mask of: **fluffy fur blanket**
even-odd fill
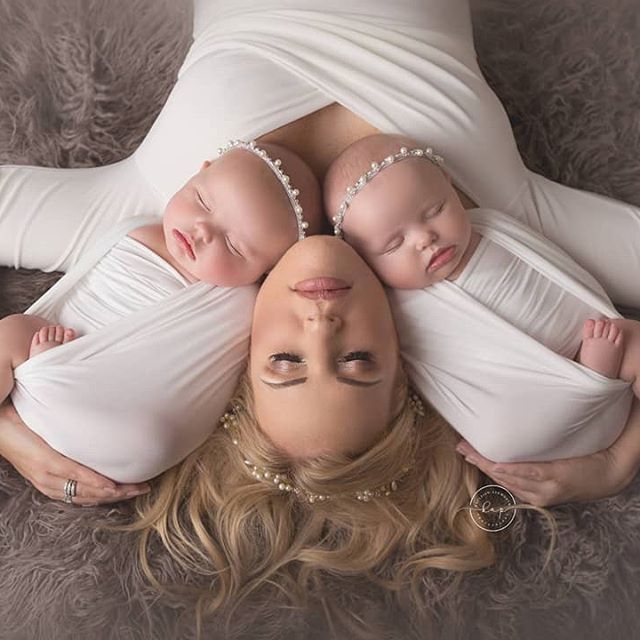
[[[55,166],[91,166],[113,162],[130,154],[146,133],[169,92],[190,39],[190,13],[185,5],[167,0],[0,0],[0,162]],[[509,110],[520,149],[529,167],[554,179],[640,205],[640,118],[640,21],[636,0],[478,0],[474,6],[474,25],[482,68]],[[433,629],[416,628],[409,616],[363,582],[345,581],[335,585],[335,598],[362,616],[371,638],[561,639],[577,636],[585,639],[636,637],[640,594],[640,501],[637,480],[622,494],[606,501],[553,508],[561,534],[548,572],[538,575],[549,539],[542,518],[522,512],[500,538],[500,559],[496,567],[466,575],[460,586],[443,599],[441,577],[435,573],[423,581],[434,616]],[[127,521],[132,505],[79,509],[46,499],[23,481],[7,462],[0,460],[0,639],[166,639],[195,637],[192,601],[171,600],[154,592],[143,580],[131,536],[106,534],[95,529],[102,522]],[[326,627],[319,612],[273,612],[267,602],[238,616],[232,638],[345,638],[344,632]],[[22,310],[56,279],[57,275],[0,270],[0,315]],[[178,573],[159,544],[151,562],[164,583],[190,584],[196,578]],[[206,638],[223,638],[215,620],[206,627]]]

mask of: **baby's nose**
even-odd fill
[[[194,225],[197,233],[197,237],[201,239],[206,245],[211,241],[213,234],[211,229],[208,223],[204,221],[198,221]]]
[[[432,244],[434,240],[434,235],[429,231],[425,230],[420,232],[417,238],[416,245],[418,250],[422,251],[428,247]]]

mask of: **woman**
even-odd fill
[[[2,168],[5,189],[0,195],[0,258],[5,263],[50,269],[67,268],[79,258],[89,243],[117,218],[162,210],[162,203],[213,148],[234,134],[282,144],[301,154],[321,178],[331,160],[353,140],[380,130],[401,132],[431,142],[449,159],[451,171],[466,201],[510,211],[559,244],[598,278],[616,302],[639,306],[631,272],[638,273],[638,257],[633,239],[640,236],[639,211],[605,198],[568,189],[529,172],[521,163],[503,110],[481,76],[475,61],[468,10],[464,3],[424,2],[381,3],[373,16],[370,3],[353,2],[345,12],[344,3],[326,6],[321,17],[312,10],[312,3],[290,1],[279,3],[196,3],[196,39],[165,108],[135,156],[115,165],[93,170],[36,170],[19,167]],[[610,219],[611,242],[627,262],[616,263],[588,251],[591,238],[588,224],[575,224],[590,210]],[[65,463],[63,475],[52,476],[45,492],[59,499],[71,470],[81,480],[76,503],[103,501],[108,495],[97,487],[105,480]],[[61,232],[44,249],[40,234],[50,231],[37,223],[46,217],[60,222]],[[5,444],[6,457],[24,469],[24,456]],[[44,202],[32,197],[53,185],[57,185]],[[229,91],[218,91],[219,84],[231,82]],[[493,170],[485,171],[490,148]],[[19,425],[13,423],[11,433],[19,433]],[[77,234],[64,233],[65,229],[81,230]],[[118,192],[119,201],[114,203],[111,194]],[[62,472],[58,458],[54,472]]]
[[[475,525],[467,513],[470,498],[477,489],[479,474],[453,452],[457,434],[447,423],[410,392],[402,364],[389,302],[381,283],[358,254],[342,240],[327,236],[313,236],[292,246],[266,278],[256,299],[249,366],[220,428],[182,463],[164,474],[151,494],[136,503],[138,521],[123,529],[143,532],[139,540],[140,560],[148,578],[161,590],[149,566],[147,546],[155,533],[167,542],[168,551],[183,570],[206,576],[208,587],[199,592],[198,615],[223,609],[229,623],[239,608],[247,615],[245,598],[254,593],[269,602],[269,609],[321,600],[329,608],[331,577],[360,575],[393,592],[411,584],[412,603],[420,617],[422,597],[418,579],[430,568],[449,570],[449,576],[491,565],[495,559],[495,537]],[[348,289],[333,298],[311,296],[305,285],[320,278],[343,280]],[[283,347],[301,349],[306,355],[304,364],[273,357]],[[329,612],[347,625],[358,617],[338,608]],[[322,409],[315,414],[309,410],[320,400]]]

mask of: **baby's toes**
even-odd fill
[[[60,343],[64,342],[63,341],[64,335],[64,331],[65,331],[64,327],[60,325],[56,325],[55,328],[54,341]]]
[[[613,342],[617,346],[621,346],[624,336],[624,332],[619,326],[612,322],[611,321],[610,325],[608,337],[609,341]]]
[[[55,335],[55,326],[46,326],[39,330],[39,335],[40,343],[48,342],[52,341]]]
[[[40,344],[40,331],[37,331],[33,336],[31,344],[31,349],[32,349],[39,346]]]
[[[582,335],[583,339],[588,339],[593,337],[594,335],[595,324],[595,320],[589,319],[584,322]]]
[[[596,338],[600,338],[603,336],[606,325],[606,320],[600,319],[598,319],[595,324],[594,333],[594,337]]]
[[[62,342],[65,343],[72,341],[76,337],[75,332],[73,329],[66,329],[65,328]]]

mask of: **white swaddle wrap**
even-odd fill
[[[526,169],[518,153],[506,113],[479,70],[475,55],[467,0],[325,0],[320,9],[316,0],[195,0],[195,41],[180,71],[179,78],[151,131],[133,155],[113,165],[91,169],[51,169],[15,166],[0,167],[0,265],[69,271],[119,219],[144,215],[160,216],[171,195],[231,138],[249,139],[265,134],[336,101],[384,132],[406,134],[438,149],[456,181],[481,206],[501,209],[525,222],[557,244],[596,277],[616,303],[640,308],[640,212],[636,207],[559,185]],[[192,323],[206,329],[203,310],[220,293],[195,286],[156,305],[157,324],[148,309],[125,322],[115,324],[90,350],[82,340],[60,347],[59,356],[43,354],[41,362],[70,354],[74,364],[60,364],[59,390],[68,405],[79,399],[86,404],[86,427],[100,431],[101,444],[108,440],[109,429],[124,429],[110,412],[122,395],[139,400],[140,442],[153,433],[154,418],[167,411],[167,425],[175,418],[176,438],[195,413],[191,373],[204,368],[207,354],[212,383],[200,393],[216,399],[220,409],[229,398],[232,385],[221,379],[216,359],[223,357],[206,340],[202,350],[182,348],[193,339]],[[451,373],[439,379],[441,395],[455,397],[459,350],[430,352],[420,333],[410,330],[412,314],[427,292],[402,293],[407,317],[399,319],[406,357],[422,379],[438,368]],[[467,409],[469,436],[474,412],[499,407],[500,399],[479,387],[497,367],[490,348],[477,346],[474,381],[480,406]],[[232,316],[211,305],[214,321],[228,324],[230,346],[217,345],[240,357],[240,343],[246,352],[247,308]],[[554,417],[545,405],[528,408],[530,421],[558,427],[559,438],[566,435],[565,424],[575,425],[570,395]],[[41,434],[51,425],[52,442],[58,429],[84,429],[78,422],[68,425],[50,409],[28,416]],[[82,370],[92,384],[85,396],[64,384],[67,366]],[[500,378],[512,387],[531,381],[533,360],[527,359],[523,377],[510,365]],[[516,457],[523,453],[522,441],[506,438],[498,425],[495,437],[507,448],[511,442]],[[578,430],[573,440],[585,439],[581,449],[596,448],[587,430]],[[38,359],[20,371],[36,379]],[[154,359],[154,380],[147,380],[151,352]],[[592,239],[597,227],[600,251],[593,251]],[[545,355],[537,366],[544,372],[551,356]],[[106,401],[99,395],[100,383],[107,385]],[[468,307],[463,297],[456,294],[455,302]],[[611,424],[605,415],[600,424]]]
[[[431,404],[483,455],[494,461],[544,460],[584,455],[607,447],[618,437],[626,422],[633,397],[631,385],[621,380],[607,378],[555,352],[503,319],[468,294],[454,282],[445,280],[419,291],[391,290],[390,294],[404,359],[413,382]],[[564,252],[530,229],[498,211],[486,209],[469,210],[473,227],[484,236],[503,247],[599,313],[609,317],[620,317],[600,285]]]
[[[183,288],[70,342],[37,355],[15,369],[15,387],[11,397],[17,411],[28,426],[59,452],[119,482],[137,482],[149,479],[177,463],[204,441],[216,425],[245,365],[256,286],[224,288],[198,283]],[[129,231],[145,220],[133,220],[122,222],[27,311],[56,323],[65,300],[91,271],[103,255]],[[119,280],[120,296],[139,304],[141,293],[134,287],[126,288],[127,280]]]

